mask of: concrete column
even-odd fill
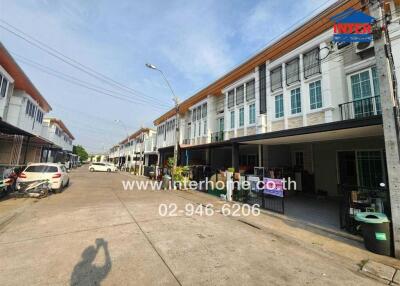
[[[398,134],[399,128],[399,122],[394,110],[399,110],[393,91],[393,83],[391,77],[390,63],[388,59],[386,45],[390,45],[385,38],[385,31],[384,31],[379,39],[374,39],[374,46],[377,70],[379,76],[383,126],[388,177],[388,183],[391,207],[392,222],[394,246],[394,254],[398,259],[400,256],[400,179],[399,138]],[[371,16],[385,20],[378,22],[378,28],[382,28],[382,26],[386,26],[386,22],[378,2],[374,2],[370,7]]]
[[[239,144],[237,143],[233,143],[232,146],[232,166],[235,170],[235,172],[238,172],[239,170]]]

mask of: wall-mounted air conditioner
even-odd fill
[[[371,48],[373,48],[374,44],[374,42],[372,41],[368,43],[363,42],[355,43],[355,51],[356,53],[360,53],[365,51]]]

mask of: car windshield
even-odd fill
[[[38,173],[55,173],[59,170],[58,169],[56,166],[40,165],[33,165],[35,166],[30,166],[26,168],[25,172]]]

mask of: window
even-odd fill
[[[376,67],[371,67],[373,68],[351,75],[350,78],[350,88],[352,93],[354,110],[354,114],[355,118],[370,116],[374,114],[381,114],[380,92],[379,87],[379,80],[377,74]]]
[[[315,74],[320,73],[320,65],[319,48],[315,48],[309,52],[304,54],[303,58],[304,74],[304,78],[307,78]]]
[[[58,172],[58,168],[56,166],[42,165],[33,165],[28,167],[27,167],[24,172],[31,173],[54,173]]]
[[[195,109],[191,111],[192,113],[192,122],[196,121],[196,110]]]
[[[271,81],[271,91],[274,91],[280,88],[282,88],[282,67],[279,67],[271,71],[270,75]]]
[[[196,120],[200,120],[201,118],[201,106],[198,106],[197,109],[197,115]]]
[[[249,124],[254,124],[255,122],[255,105],[254,103],[250,105],[249,108]]]
[[[301,112],[301,95],[300,88],[295,88],[297,89],[291,90],[291,114],[296,114]]]
[[[234,90],[232,90],[228,92],[228,108],[230,108],[234,106]]]
[[[286,84],[289,85],[300,80],[299,71],[299,59],[297,58],[286,64]]]
[[[201,136],[201,123],[203,122],[199,121],[198,135],[199,136]]]
[[[321,85],[321,81],[319,80],[309,84],[310,102],[310,108],[311,110],[321,108],[322,106],[322,100]]]
[[[233,129],[235,128],[235,111],[231,111],[230,116],[230,128]]]
[[[202,106],[202,118],[205,118],[207,115],[207,103],[204,103]]]
[[[374,188],[378,188],[380,183],[384,181],[384,173],[382,163],[382,156],[380,151],[357,151],[358,178],[360,186]]]
[[[8,80],[0,74],[0,95],[1,97],[5,97],[7,89],[8,84]]]
[[[246,100],[249,101],[255,99],[255,81],[254,79],[246,83]]]
[[[218,119],[218,123],[219,131],[222,132],[224,131],[224,117]]]
[[[239,105],[243,103],[244,101],[244,86],[242,85],[236,88],[236,104]]]
[[[36,118],[37,122],[42,123],[43,121],[43,112],[39,110],[38,110]]]
[[[239,109],[239,127],[242,127],[244,124],[244,107],[243,107]]]
[[[30,108],[30,102],[28,99],[26,107],[26,112],[24,113],[29,114]]]
[[[283,95],[279,95],[275,96],[275,118],[279,118],[284,116],[284,108],[283,99]]]
[[[260,110],[260,114],[262,114],[266,113],[266,67],[265,63],[259,66],[259,92]]]
[[[207,120],[205,120],[204,123],[204,132],[203,130],[205,136],[206,134],[207,136]]]

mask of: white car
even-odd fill
[[[88,168],[91,172],[97,171],[108,172],[114,172],[117,170],[116,166],[110,163],[91,163]]]
[[[19,183],[28,182],[38,180],[46,180],[46,179],[50,181],[50,186],[52,190],[60,190],[69,185],[70,178],[66,168],[63,165],[55,163],[35,163],[33,164],[29,164],[22,173],[18,177],[16,186],[19,188]]]

